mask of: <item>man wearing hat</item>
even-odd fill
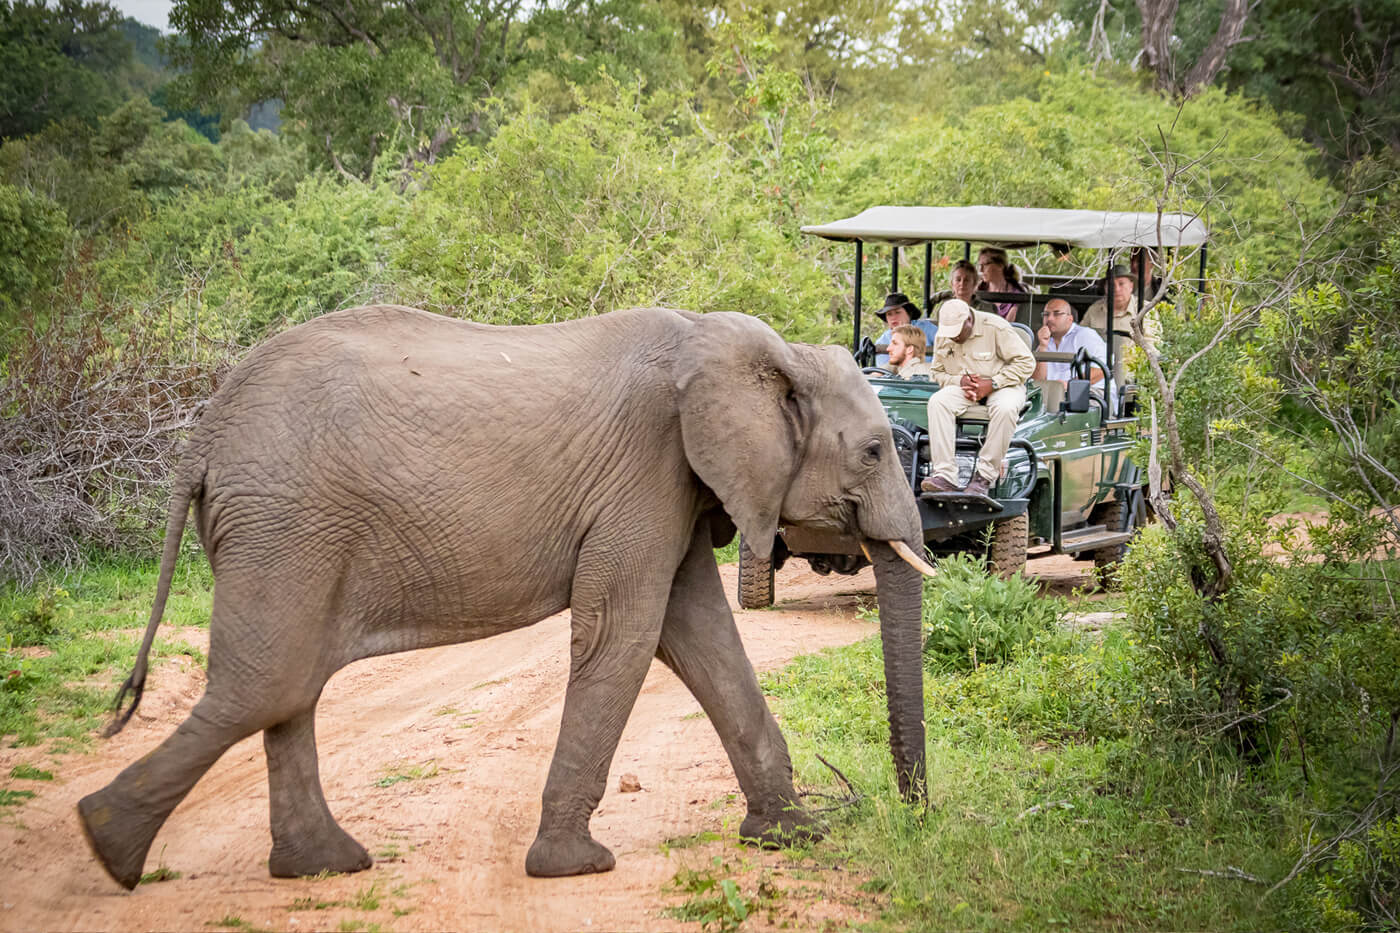
[[[877,350],[876,366],[887,367],[889,363],[888,349],[895,327],[912,324],[924,332],[927,345],[932,346],[937,333],[937,326],[932,322],[922,318],[922,310],[903,293],[893,292],[886,296],[883,307],[876,311],[876,315],[887,324],[887,328],[875,342]]]
[[[1130,320],[1137,311],[1135,292],[1136,277],[1129,265],[1119,264],[1112,267],[1111,274],[1113,305],[1113,365],[1115,385],[1120,385],[1126,380],[1127,370],[1125,357],[1127,348],[1132,345]],[[1103,335],[1107,318],[1107,304],[1105,299],[1099,299],[1086,310],[1079,324]],[[1160,330],[1155,319],[1148,317],[1144,322],[1144,329],[1150,344],[1160,336]]]
[[[920,485],[924,492],[958,492],[955,452],[956,418],[976,404],[986,404],[990,420],[979,455],[976,471],[963,492],[985,496],[997,479],[1026,396],[1025,383],[1035,368],[1035,358],[1019,333],[998,314],[973,310],[966,302],[953,298],[940,307],[938,325],[940,336],[935,343],[932,364],[933,380],[943,386],[928,402],[928,417],[931,475]]]

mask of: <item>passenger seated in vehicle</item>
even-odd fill
[[[1130,320],[1137,310],[1135,291],[1136,277],[1128,265],[1115,265],[1111,271],[1113,295],[1113,368],[1115,384],[1122,385],[1126,380],[1128,367],[1126,357],[1129,348],[1136,346],[1131,337]],[[1105,299],[1099,299],[1087,309],[1080,322],[1081,326],[1091,329],[1102,336],[1107,318],[1107,305]],[[1150,347],[1160,336],[1160,326],[1153,315],[1149,314],[1144,322],[1144,331]]]
[[[931,303],[935,308],[945,301],[956,298],[968,304],[975,310],[996,313],[995,307],[976,295],[980,278],[975,266],[969,260],[959,260],[953,265],[950,276],[950,289],[939,292],[932,296]]]
[[[917,376],[932,377],[932,366],[925,359],[926,345],[924,332],[914,325],[904,325],[894,329],[889,348],[889,369],[903,379],[911,379]]]
[[[922,318],[922,310],[903,293],[893,292],[886,295],[884,306],[875,313],[889,326],[875,342],[877,351],[876,366],[886,367],[889,361],[888,348],[894,327],[912,324],[924,332],[927,344],[932,345],[937,333],[937,326],[932,322]]]
[[[1019,273],[1015,266],[1009,263],[1008,256],[1005,250],[994,247],[984,247],[978,254],[977,265],[982,281],[977,287],[977,291],[1030,294],[1030,289],[1020,281]],[[1018,302],[1003,302],[995,304],[996,313],[1009,322],[1015,322],[1020,306]]]
[[[928,420],[931,475],[920,484],[924,492],[958,492],[955,452],[956,418],[978,402],[987,405],[989,422],[979,455],[976,472],[963,491],[985,496],[997,479],[1026,396],[1025,382],[1035,370],[1035,358],[1019,333],[1000,315],[975,311],[962,300],[953,299],[944,303],[939,312],[940,337],[935,343],[932,363],[933,379],[943,387],[928,402]]]
[[[1037,333],[1037,347],[1051,352],[1072,353],[1084,349],[1090,357],[1102,360],[1106,358],[1105,345],[1099,333],[1074,321],[1073,310],[1067,301],[1060,299],[1051,299],[1045,306],[1042,313],[1043,324]],[[1073,377],[1071,364],[1067,363],[1037,361],[1033,377],[1037,380],[1053,380],[1066,382]],[[1090,382],[1102,384],[1104,377],[1103,371],[1094,365],[1090,373]]]

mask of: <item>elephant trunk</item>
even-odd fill
[[[915,802],[925,800],[925,741],[922,668],[922,574],[885,542],[868,542],[876,575],[892,755],[900,793],[906,801]]]

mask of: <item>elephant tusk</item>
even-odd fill
[[[911,549],[907,544],[899,540],[892,540],[887,542],[904,561],[926,576],[937,577],[937,571]]]
[[[874,559],[867,545],[864,540],[860,540],[860,547],[866,558],[872,565],[875,563]]]

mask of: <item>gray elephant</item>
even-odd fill
[[[666,663],[695,695],[718,732],[748,803],[741,835],[768,845],[820,832],[795,795],[788,751],[742,647],[711,551],[739,531],[765,557],[780,521],[858,534],[876,569],[894,768],[906,799],[923,795],[924,737],[920,657],[921,535],[915,500],[894,451],[887,419],[849,354],[838,348],[789,345],[756,318],[639,308],[566,323],[526,327],[487,327],[403,307],[373,306],[334,313],[292,329],[259,346],[223,383],[191,437],[174,484],[157,595],[136,665],[116,701],[134,693],[119,729],[139,702],[189,507],[215,578],[206,692],[172,736],[77,805],[88,842],[112,878],[129,889],[137,885],[150,844],[166,818],[212,764],[240,739],[262,730],[269,774],[272,876],[287,877],[366,869],[372,858],[332,817],[320,784],[314,732],[315,704],[332,673],[361,658],[488,637],[571,609],[571,666],[558,742],[543,793],[541,825],[525,861],[530,875],[555,876],[610,870],[615,858],[588,831],[618,742],[653,656]]]

